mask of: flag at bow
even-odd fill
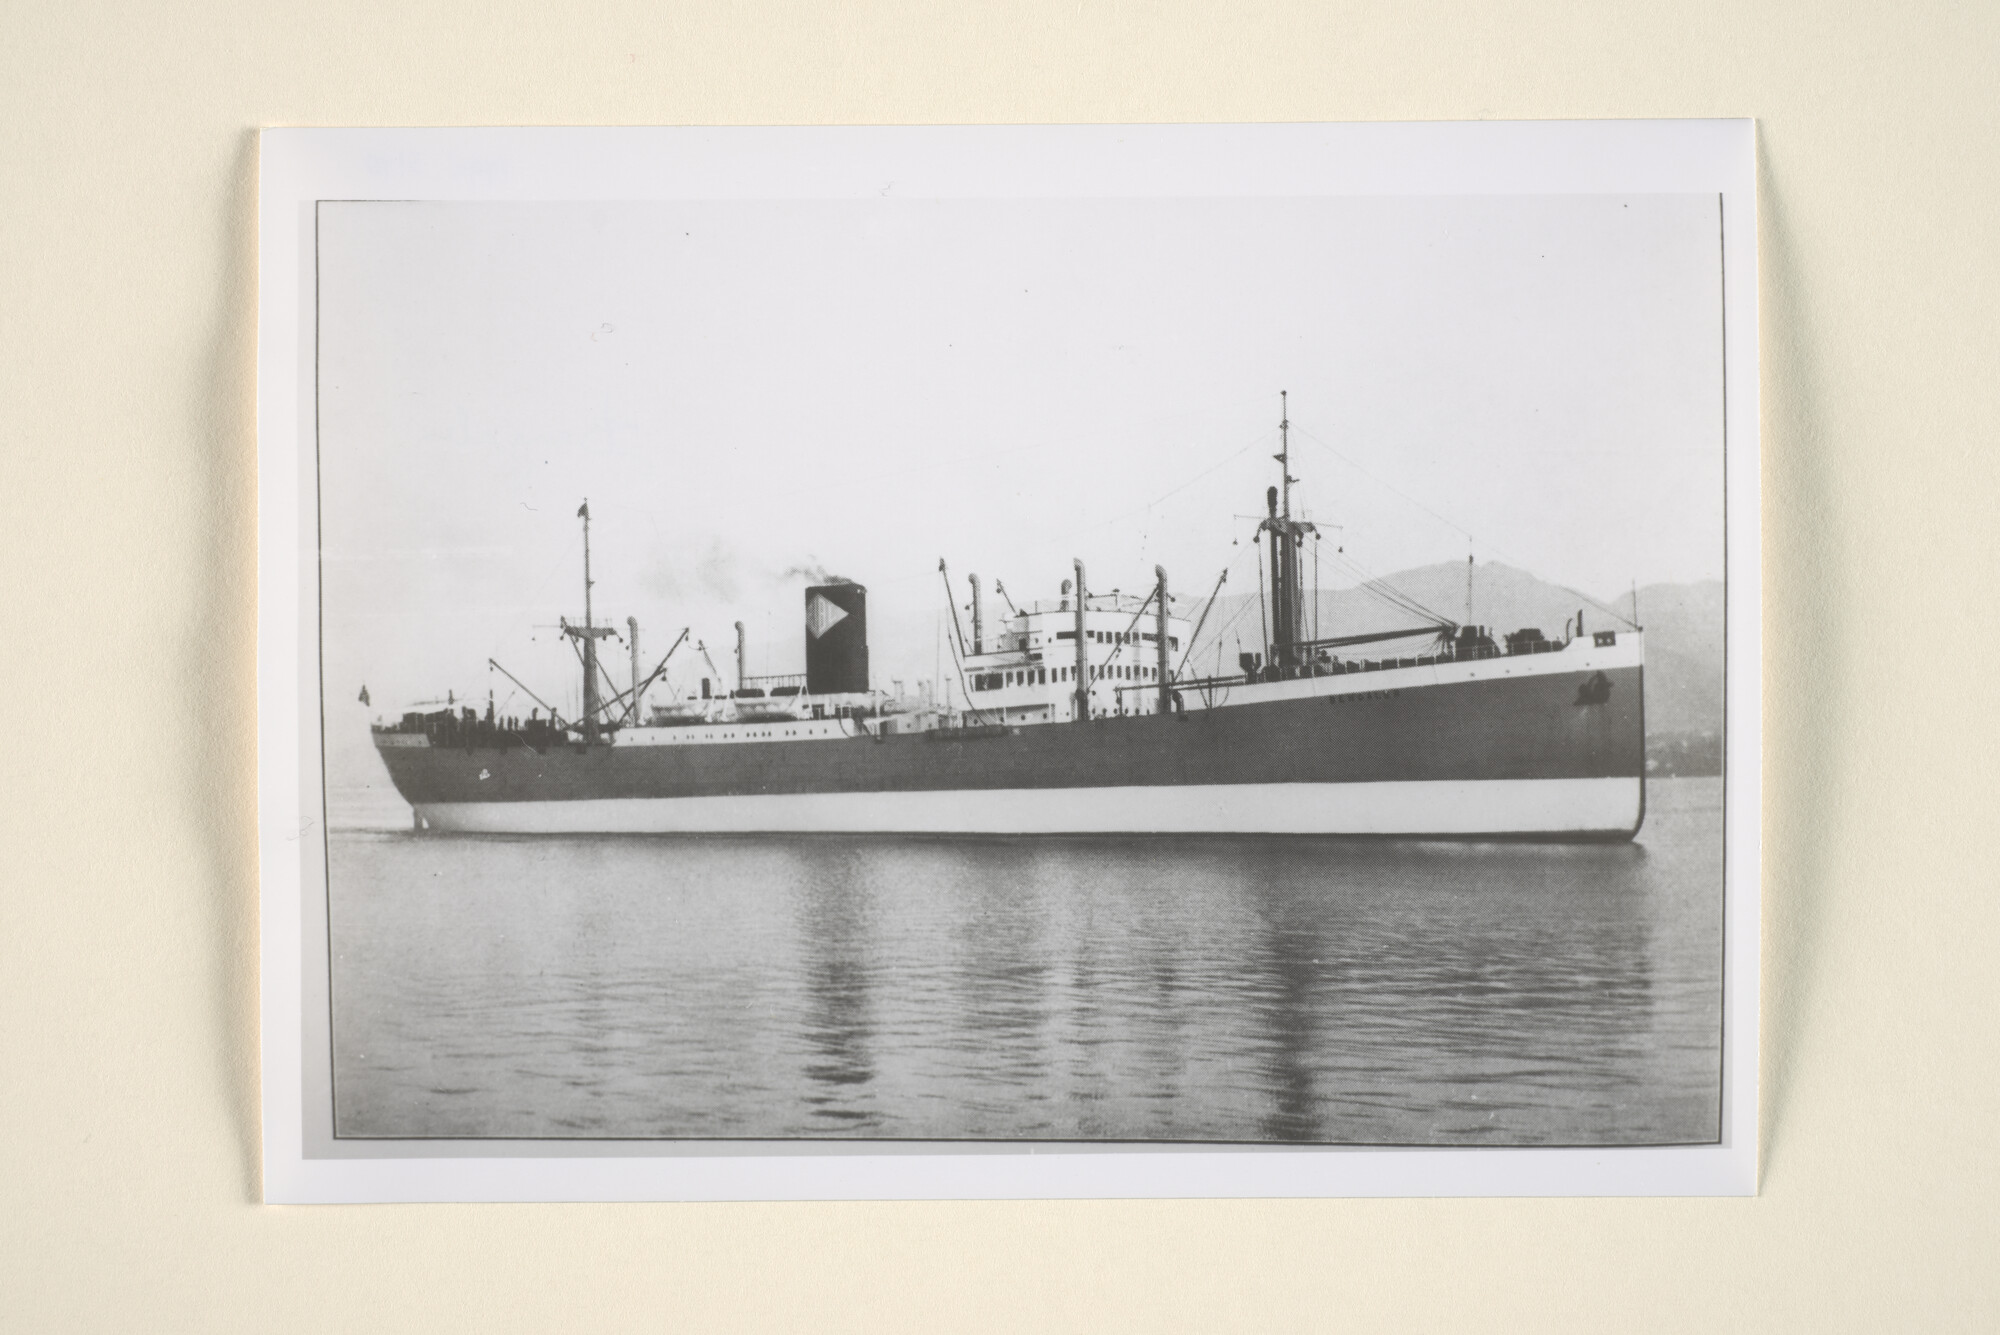
[[[577,513],[577,517],[587,519],[589,519],[587,499],[580,507]]]

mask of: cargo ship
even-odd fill
[[[1533,627],[1504,634],[1431,615],[1421,626],[1319,638],[1306,617],[1301,552],[1316,530],[1293,512],[1288,414],[1280,414],[1279,484],[1269,487],[1257,531],[1262,652],[1240,653],[1230,672],[1192,668],[1192,652],[1224,583],[1202,600],[1176,600],[1160,567],[1147,594],[1091,592],[1081,560],[1055,597],[1007,607],[990,631],[976,575],[965,626],[944,561],[952,672],[922,697],[876,689],[869,672],[866,588],[836,579],[803,590],[804,674],[750,677],[739,622],[733,687],[709,658],[699,693],[648,707],[645,699],[690,635],[684,630],[652,672],[642,672],[636,620],[628,619],[629,680],[620,687],[599,650],[617,631],[593,618],[588,502],[577,513],[584,526],[584,618],[560,623],[582,670],[581,709],[566,718],[495,661],[488,661],[537,705],[527,718],[459,705],[374,724],[373,741],[418,830],[521,834],[766,832],[984,834],[1225,833],[1473,839],[1628,840],[1645,819],[1643,633],[1636,627],[1585,631],[1582,611],[1554,638]]]

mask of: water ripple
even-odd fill
[[[342,1135],[1264,1140],[1404,1144],[1611,1144],[1713,1141],[1719,1116],[1720,812],[1712,780],[1655,784],[1645,835],[1631,846],[1395,845],[1297,839],[464,839],[335,831],[331,838],[336,1120]]]

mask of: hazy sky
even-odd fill
[[[325,661],[331,697],[369,685],[379,707],[450,687],[485,691],[490,654],[530,680],[573,692],[573,659],[546,628],[582,612],[577,504],[590,498],[598,617],[638,616],[653,654],[690,623],[724,668],[736,618],[751,626],[755,672],[801,669],[801,568],[819,565],[869,586],[877,681],[930,669],[940,555],[1020,597],[1050,596],[1080,555],[1096,588],[1145,586],[1160,561],[1182,591],[1206,592],[1274,480],[1280,389],[1290,390],[1297,503],[1375,574],[1476,554],[1606,597],[1651,582],[1722,577],[1721,294],[1712,196],[1482,198],[568,204],[322,204],[319,229],[320,407]]]

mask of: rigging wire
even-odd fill
[[[1229,567],[1225,566],[1209,597],[1203,601],[1201,614],[1195,625],[1180,661],[1173,671],[1171,680],[1178,681],[1183,675],[1188,660],[1192,655],[1209,614],[1229,573]]]
[[[1224,570],[1209,598],[1204,601],[1202,611],[1182,661],[1183,668],[1195,651],[1200,639],[1201,628],[1206,622],[1215,602],[1219,601],[1219,592],[1229,575],[1236,572],[1244,557],[1256,550],[1254,543],[1251,548],[1241,549]],[[1219,655],[1221,651],[1221,637],[1239,621],[1247,612],[1249,605],[1247,596],[1234,614],[1215,631],[1215,641]],[[1177,668],[1176,677],[1181,675]]]
[[[1250,608],[1250,604],[1246,596],[1242,604],[1230,618],[1219,626],[1215,634],[1215,641],[1219,652],[1223,636],[1233,630],[1239,622],[1245,619]],[[1240,651],[1240,634],[1236,639]]]
[[[1297,432],[1378,485],[1393,493],[1409,504],[1493,554],[1527,569],[1525,562],[1487,542],[1482,542],[1468,529],[1427,506],[1399,488],[1371,472],[1328,442],[1309,431],[1295,425]],[[1555,584],[1551,586],[1579,599],[1625,625],[1637,629],[1637,623],[1610,607],[1566,585]]]
[[[1035,536],[1041,539],[1053,540],[1057,539],[1068,540],[1112,526],[1148,512],[1227,466],[1251,451],[1263,445],[1274,432],[1267,427],[1235,451],[1148,502],[1102,521],[1077,529],[1058,532],[1048,529]]]
[[[1375,576],[1362,564],[1337,552],[1331,559],[1338,567],[1343,567],[1360,582],[1356,587],[1397,609],[1440,626],[1456,624],[1382,578]]]
[[[1398,610],[1442,626],[1456,624],[1406,593],[1373,574],[1369,569],[1355,558],[1346,557],[1338,547],[1333,555],[1325,556],[1321,542],[1316,540],[1313,545],[1315,568],[1315,617],[1317,621],[1319,563],[1323,557],[1358,581],[1357,587]]]
[[[946,605],[950,612],[956,647],[962,650],[964,643],[964,634],[958,615],[958,610],[950,584],[945,558],[940,558],[938,569],[944,588]]]
[[[977,720],[982,720],[986,710],[972,704],[972,693],[965,675],[964,666],[960,652],[961,645],[955,641],[949,641],[956,675],[966,702],[965,710]],[[1005,721],[1004,708],[1000,708],[1001,722]]]

